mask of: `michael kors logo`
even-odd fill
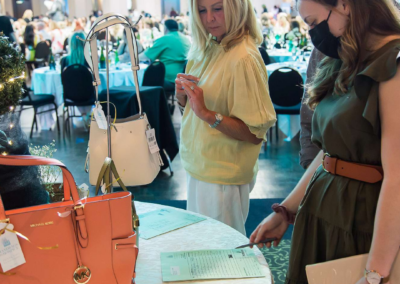
[[[30,226],[31,228],[36,227],[51,225],[55,224],[54,223],[53,221],[49,221],[49,222],[42,223],[32,224]]]
[[[75,270],[73,278],[75,283],[80,284],[84,284],[88,283],[91,277],[91,272],[88,267],[82,266],[80,267],[79,267]]]

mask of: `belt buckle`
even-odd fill
[[[326,157],[328,157],[326,156],[331,157],[328,153],[325,153],[322,160],[322,166],[324,171],[328,173],[331,173],[325,168],[324,163]]]

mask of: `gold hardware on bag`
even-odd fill
[[[85,266],[79,266],[75,271],[73,277],[74,282],[78,284],[85,284],[89,282],[91,278],[91,272],[89,268]]]
[[[79,205],[75,206],[74,205],[74,210],[80,209],[84,209],[84,204]]]
[[[1,220],[0,219],[0,223],[10,223],[10,219],[8,217],[7,219]]]

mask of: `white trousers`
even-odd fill
[[[245,223],[248,216],[249,210],[250,193],[255,185],[255,180],[249,184],[241,185],[227,185],[213,184],[200,181],[187,174],[187,210],[201,214],[227,224],[241,233],[246,236]]]

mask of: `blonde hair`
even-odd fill
[[[258,25],[256,15],[251,0],[223,0],[223,8],[225,15],[225,20],[227,32],[221,43],[226,51],[242,40],[244,36],[249,35],[255,40],[256,44],[260,44],[263,39],[261,31]],[[194,59],[201,60],[204,56],[211,40],[211,34],[208,34],[202,23],[198,9],[198,0],[190,0],[190,27],[192,35],[192,45],[188,57],[189,61]]]
[[[22,18],[25,19],[30,19],[30,21],[33,17],[33,11],[29,9],[25,10],[25,11]]]

